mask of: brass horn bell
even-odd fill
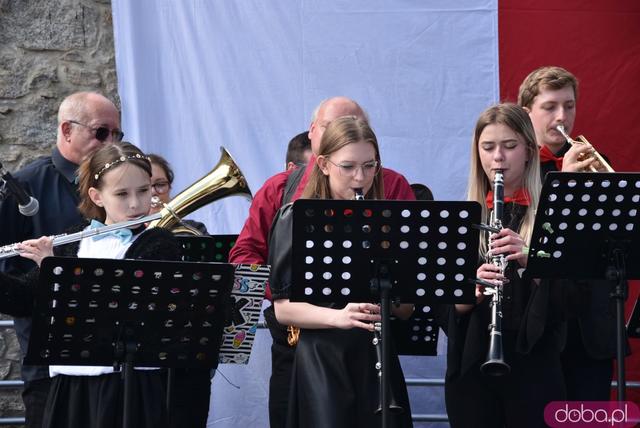
[[[225,148],[221,147],[221,157],[218,163],[211,171],[181,192],[168,203],[164,207],[160,212],[161,218],[150,223],[148,227],[160,227],[169,229],[180,228],[182,218],[196,210],[214,201],[230,196],[243,196],[250,200],[253,198],[247,182],[244,176],[231,156]]]

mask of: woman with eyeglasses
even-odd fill
[[[174,179],[174,173],[168,161],[163,157],[157,154],[148,154],[152,166],[151,191],[152,201],[150,215],[162,210],[164,204],[168,203],[171,199],[172,184]],[[192,220],[182,220],[182,223],[186,223],[190,227],[194,228],[203,235],[208,235],[206,227],[203,223]]]
[[[374,323],[381,320],[379,306],[369,303],[350,303],[342,307],[333,304],[319,305],[289,301],[292,284],[291,272],[292,230],[292,204],[280,208],[272,226],[269,247],[269,263],[272,267],[270,282],[277,320],[282,324],[299,326],[301,330],[294,361],[287,422],[287,427],[381,427],[381,414],[376,413],[379,403],[378,373],[375,367],[377,359],[375,348],[372,344]],[[324,132],[316,161],[301,198],[334,199],[354,199],[355,189],[361,189],[366,199],[382,199],[384,194],[379,150],[376,137],[366,121],[350,116],[333,120]],[[410,407],[404,378],[396,352],[392,352],[391,373],[393,396],[404,412],[390,416],[391,427],[412,427]],[[396,314],[407,318],[413,309],[410,304],[396,308]]]

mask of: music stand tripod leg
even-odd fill
[[[617,398],[618,402],[626,401],[625,354],[625,328],[624,305],[628,295],[628,284],[626,278],[625,256],[623,250],[619,248],[615,248],[610,251],[611,255],[609,259],[611,263],[607,270],[607,277],[613,284],[611,298],[615,299],[616,307],[616,348],[617,370]]]
[[[175,383],[175,377],[176,373],[174,368],[167,369],[166,399],[167,419],[169,421],[171,421],[172,416],[173,396],[173,391]]]
[[[124,336],[125,358],[123,366],[124,384],[123,422],[123,428],[133,428],[133,424],[131,420],[132,408],[131,401],[133,396],[134,370],[134,365],[136,350],[136,344],[133,338],[133,329],[126,327],[124,329]]]

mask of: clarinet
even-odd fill
[[[375,347],[377,360],[375,364],[375,369],[377,372],[379,391],[379,404],[375,412],[377,414],[382,412],[382,392],[383,388],[382,379],[382,339],[381,335],[382,327],[382,322],[375,322],[372,343]],[[392,391],[389,404],[389,411],[394,414],[403,412],[402,406],[398,406]],[[354,188],[354,200],[363,200],[365,199],[362,188]]]
[[[480,369],[483,374],[493,376],[501,376],[510,373],[510,367],[504,360],[504,356],[502,338],[502,321],[503,317],[502,310],[503,286],[502,281],[500,284],[489,288],[485,288],[485,295],[491,295],[491,322],[489,326],[490,336],[489,348],[486,361],[482,365]],[[501,231],[503,227],[502,223],[504,206],[504,178],[502,170],[495,170],[493,191],[494,193],[494,206],[491,216],[491,222],[490,226]],[[487,256],[487,262],[492,263],[499,268],[501,275],[504,275],[508,262],[503,254]],[[491,232],[487,232],[487,236],[488,248],[490,245],[490,236]]]

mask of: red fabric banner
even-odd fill
[[[500,92],[502,100],[516,102],[520,82],[537,67],[552,65],[561,66],[572,72],[580,80],[577,107],[577,117],[572,137],[582,133],[597,150],[608,156],[615,171],[640,171],[640,110],[636,104],[636,98],[640,93],[640,2],[636,0],[509,0],[498,0]],[[640,381],[640,339],[631,339],[633,355],[627,359],[626,380]],[[640,292],[640,283],[632,282],[627,307],[627,317]],[[629,398],[640,403],[640,388],[628,389]]]

